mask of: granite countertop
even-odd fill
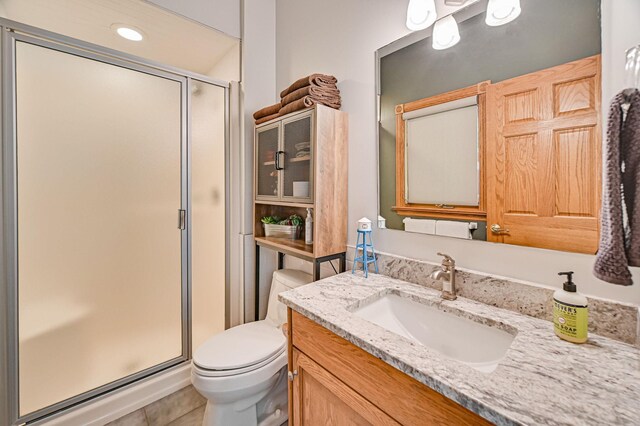
[[[591,424],[596,425],[640,425],[640,348],[591,334],[587,343],[576,345],[557,338],[550,322],[519,314],[462,298],[452,301],[442,300],[438,291],[381,275],[371,274],[366,279],[361,272],[353,275],[348,272],[282,293],[278,297],[283,303],[366,351],[497,425],[532,425],[536,424],[561,425]],[[494,372],[483,373],[354,315],[350,312],[386,294],[396,294],[480,322],[516,332],[512,345]]]

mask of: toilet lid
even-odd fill
[[[198,367],[210,370],[231,370],[240,369],[260,363],[281,353],[286,343],[286,339],[281,330],[268,321],[258,321],[231,328],[210,338],[196,350],[193,360]]]

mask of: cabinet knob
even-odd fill
[[[298,371],[296,370],[292,371],[294,372],[288,371],[288,379],[289,381],[293,381],[298,374]]]

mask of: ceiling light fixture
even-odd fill
[[[413,31],[416,31],[425,29],[432,25],[437,19],[435,0],[410,0],[408,5],[406,27]]]
[[[449,48],[457,44],[461,40],[457,23],[453,15],[449,15],[435,22],[432,38],[432,47],[437,50],[441,50]]]
[[[432,33],[432,47],[437,50],[443,50],[451,47],[457,44],[461,40],[457,22],[452,14],[446,16],[438,20],[435,2],[435,0],[409,0],[406,25],[411,31],[419,31],[427,28],[435,23]],[[521,9],[520,0],[488,0],[485,22],[490,26],[498,26],[506,24],[516,19],[521,13]],[[467,0],[444,0],[445,4],[451,7],[455,6],[461,9],[466,3],[473,4],[478,0],[471,1]]]
[[[133,41],[142,41],[144,38],[143,32],[135,27],[119,24],[113,24],[111,27],[118,35],[128,40]]]
[[[487,8],[486,17],[485,21],[488,26],[499,26],[510,22],[516,19],[520,15],[521,11],[520,0],[489,0]]]

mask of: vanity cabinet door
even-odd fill
[[[313,175],[314,153],[314,142],[313,138],[314,120],[313,110],[282,121],[282,150],[280,159],[282,164],[282,200],[306,203],[313,203]]]
[[[355,425],[400,425],[397,422],[311,359],[294,347],[293,352],[293,369],[297,372],[293,384],[293,426]]]
[[[256,129],[255,142],[255,196],[256,200],[268,200],[279,199],[280,195],[279,187],[280,181],[280,166],[279,161],[283,156],[279,155],[280,143],[280,123],[276,123]]]
[[[297,312],[289,310],[290,314],[289,346],[291,344],[290,371],[297,371],[291,388],[294,425],[317,424],[362,424],[349,420],[353,409],[359,414],[352,418],[364,417],[371,424],[436,425],[482,426],[491,424],[486,420],[365,351]],[[323,421],[322,416],[335,415],[340,421],[332,423]]]

